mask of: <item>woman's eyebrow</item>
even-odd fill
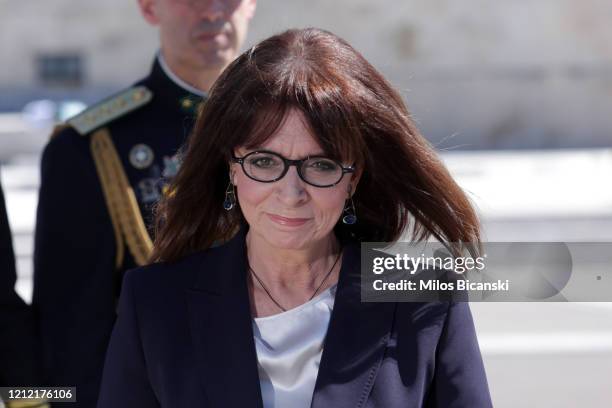
[[[245,153],[243,154],[248,154],[254,152],[260,151],[261,152],[270,152],[279,155],[288,159],[292,159],[276,150],[268,148],[260,147],[257,148],[253,148],[245,149]],[[303,155],[298,158],[294,159],[295,160],[305,159],[309,157],[324,157],[331,158],[331,156],[322,151],[318,151],[315,153],[310,153],[306,155]]]

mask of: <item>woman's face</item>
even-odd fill
[[[359,177],[348,172],[336,186],[324,188],[312,186],[306,183],[299,177],[295,166],[290,166],[284,177],[275,182],[265,183],[253,180],[246,176],[239,163],[234,163],[231,168],[233,182],[236,187],[239,205],[250,227],[250,233],[266,241],[270,246],[286,249],[304,249],[330,237],[334,227],[342,214],[350,185],[354,191]],[[305,119],[299,111],[291,110],[278,130],[266,143],[254,150],[267,150],[277,153],[286,158],[296,160],[309,156],[324,155],[323,151],[304,124]],[[233,153],[238,157],[243,157],[253,150],[239,148]],[[345,168],[353,163],[341,163]]]

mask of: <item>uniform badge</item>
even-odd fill
[[[182,111],[189,114],[196,114],[201,105],[202,101],[202,97],[196,97],[189,95],[184,97],[179,100],[179,104]]]
[[[149,178],[142,180],[138,183],[138,188],[141,202],[148,204],[158,201],[161,197],[158,185],[158,181],[154,179]]]
[[[164,168],[162,174],[163,177],[167,179],[172,179],[178,172],[180,165],[180,160],[178,155],[170,157],[164,156],[163,160],[164,162]]]
[[[144,169],[148,167],[153,163],[154,157],[154,153],[152,149],[147,145],[143,144],[139,144],[132,147],[129,154],[129,160],[133,167],[140,170]]]
[[[183,109],[183,110],[188,111],[192,109],[195,103],[194,102],[191,98],[187,97],[180,99],[180,104]]]

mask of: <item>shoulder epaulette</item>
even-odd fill
[[[67,123],[82,135],[87,135],[92,131],[132,111],[145,105],[152,99],[153,95],[149,89],[143,86],[136,86],[113,96],[97,104],[68,120]]]

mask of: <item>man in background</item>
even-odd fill
[[[41,183],[36,226],[33,305],[39,320],[45,386],[76,386],[77,403],[65,404],[71,407],[94,407],[96,402],[107,344],[115,318],[116,304],[124,271],[147,262],[153,243],[153,208],[163,194],[170,179],[176,174],[179,164],[177,153],[189,134],[199,105],[220,73],[237,55],[245,39],[248,25],[255,11],[255,0],[138,0],[139,8],[146,21],[159,28],[160,50],[154,61],[150,75],[133,86],[99,103],[73,118],[55,132],[44,151],[41,167]]]

